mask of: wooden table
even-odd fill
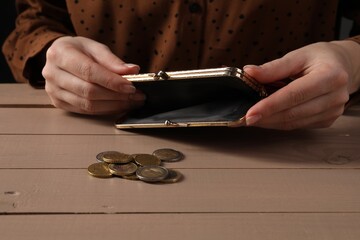
[[[0,239],[157,239],[278,239],[327,239],[360,239],[360,105],[354,106],[329,129],[293,131],[275,131],[253,128],[228,129],[224,128],[170,129],[123,131],[115,129],[111,118],[82,116],[68,113],[52,107],[44,90],[36,90],[22,84],[1,84],[0,92]],[[87,174],[87,166],[95,162],[96,153],[107,150],[116,150],[129,153],[150,153],[157,148],[175,148],[187,156],[183,161],[164,165],[178,170],[184,174],[183,181],[173,184],[151,184],[117,178],[105,179],[94,178]]]

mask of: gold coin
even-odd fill
[[[159,149],[154,151],[153,154],[153,155],[158,157],[161,161],[168,162],[174,162],[179,161],[184,158],[184,155],[180,152],[176,150],[167,148],[163,148],[165,149]]]
[[[102,162],[98,162],[93,164],[88,167],[88,173],[93,176],[95,177],[102,178],[108,178],[113,176],[109,170],[108,164]]]
[[[102,156],[103,161],[104,161],[110,164],[125,164],[130,162],[133,161],[133,157],[130,155],[123,153],[122,153],[115,151],[107,151],[109,152],[104,152]]]
[[[120,164],[122,165],[116,164],[109,164],[109,170],[111,174],[118,176],[122,176],[133,175],[136,171],[138,167],[137,166],[135,163],[130,163],[126,164]]]
[[[123,178],[129,180],[139,180],[139,179],[136,174],[131,174],[133,175],[124,176],[120,176]]]
[[[169,172],[168,171],[165,167],[159,166],[143,166],[145,167],[140,167],[136,172],[136,174],[140,180],[147,182],[158,182],[163,180],[167,177]]]
[[[167,183],[174,183],[178,182],[182,180],[183,176],[179,171],[171,169],[168,169],[168,173],[169,172],[167,177],[163,180],[160,182]]]
[[[157,157],[153,155],[149,154],[137,154],[135,157],[135,161],[138,165],[143,166],[150,166],[159,165],[161,164],[161,160]]]

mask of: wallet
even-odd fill
[[[141,108],[131,112],[117,120],[115,123],[116,128],[122,129],[137,128],[156,128],[181,127],[238,126],[242,121],[248,109],[261,99],[268,95],[264,86],[248,75],[241,69],[233,67],[224,67],[222,68],[216,68],[195,70],[175,71],[139,74],[131,75],[124,75],[123,77],[131,81],[136,88],[140,90],[147,96],[144,104]]]

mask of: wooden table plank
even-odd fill
[[[240,138],[235,134],[228,134],[223,141],[218,141],[215,134],[200,135],[178,134],[172,138],[160,135],[145,135],[135,134],[126,136],[122,135],[0,135],[0,168],[85,168],[95,161],[96,155],[100,152],[108,150],[115,150],[131,154],[136,153],[151,153],[158,148],[173,148],[184,153],[186,158],[182,161],[168,165],[176,168],[360,168],[359,138],[348,136],[325,136],[321,138],[314,133],[313,136],[303,137],[299,141],[299,133],[286,133],[275,135],[258,134],[258,131],[243,131],[243,135],[252,135],[252,138]]]
[[[297,213],[304,212],[327,213],[360,213],[360,193],[359,189],[360,175],[360,170],[342,169],[330,170],[322,169],[256,169],[180,169],[185,176],[183,181],[175,184],[149,184],[139,181],[124,180],[119,178],[105,179],[100,179],[89,176],[85,169],[72,169],[36,170],[21,169],[17,170],[0,170],[0,213],[7,213],[114,213],[232,213],[236,212],[271,213]]]
[[[135,131],[142,134],[153,133],[160,133],[169,132],[169,129],[155,129],[147,131],[146,129],[130,131],[123,131],[115,129],[114,124],[116,117],[106,116],[101,117],[72,114],[59,109],[37,108],[0,108],[0,134],[130,134]],[[356,127],[360,125],[360,107],[358,110],[356,105],[352,112],[339,118],[331,128],[314,130],[309,132],[319,132],[319,134],[336,135],[340,135],[344,136],[351,135],[355,135],[360,136],[360,128]],[[230,132],[237,131],[236,129],[218,128],[207,128],[206,132],[212,131],[221,132]],[[172,132],[200,132],[205,130],[195,130],[194,128],[188,129],[183,128],[179,129],[173,129]],[[269,133],[276,134],[281,134],[281,131],[269,131]],[[302,135],[306,135],[309,131],[297,131]]]
[[[120,131],[113,127],[114,117],[96,117],[71,114],[52,107],[45,91],[33,89],[25,84],[6,84],[0,86],[0,229],[3,239],[91,239],[119,237],[129,239],[148,238],[154,236],[158,239],[314,239],[360,239],[360,168],[360,154],[358,150],[360,137],[360,105],[352,106],[330,129],[305,130],[286,132],[252,128],[224,129],[213,128],[203,129],[167,129]],[[98,152],[109,149],[127,152],[149,152],[162,147],[176,148],[186,154],[186,159],[180,162],[166,165],[180,170],[186,176],[180,183],[164,185],[146,183],[115,178],[111,179],[97,179],[87,175],[86,167],[95,160],[95,156]]]
[[[95,117],[68,113],[59,109],[39,108],[0,108],[0,134],[8,133],[13,134],[119,134],[123,132],[118,130],[113,126],[114,119],[107,117]]]
[[[16,106],[33,107],[52,107],[51,102],[44,89],[36,89],[27,84],[22,84],[17,83],[13,84],[0,84],[0,107],[12,107]]]
[[[6,216],[0,217],[0,229],[3,239],[22,240],[30,240],[47,239],[58,240],[85,239],[89,240],[106,239],[114,239],[118,238],[130,240],[147,239],[167,240],[200,239],[221,239],[274,240],[302,240],[306,239],[327,240],[336,240],[340,239],[355,240],[360,239],[360,214],[256,214],[145,214],[67,215]]]

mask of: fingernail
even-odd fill
[[[231,122],[228,124],[228,127],[238,127],[245,126],[246,124],[246,117],[244,116],[245,117],[241,117],[239,120]]]
[[[131,68],[135,68],[135,67],[140,69],[139,65],[133,64],[131,63],[128,63],[124,64],[126,67]]]
[[[246,117],[246,125],[249,126],[253,125],[259,121],[262,117],[261,115],[252,115],[254,116]]]
[[[136,88],[132,85],[123,85],[121,89],[122,92],[125,93],[132,94],[136,92]]]
[[[262,67],[255,65],[245,65],[243,68],[243,70],[250,69],[248,68],[252,68],[255,69],[253,68],[258,69]]]
[[[146,95],[142,93],[136,92],[138,93],[136,93],[129,95],[129,99],[135,101],[144,101],[146,99]]]

